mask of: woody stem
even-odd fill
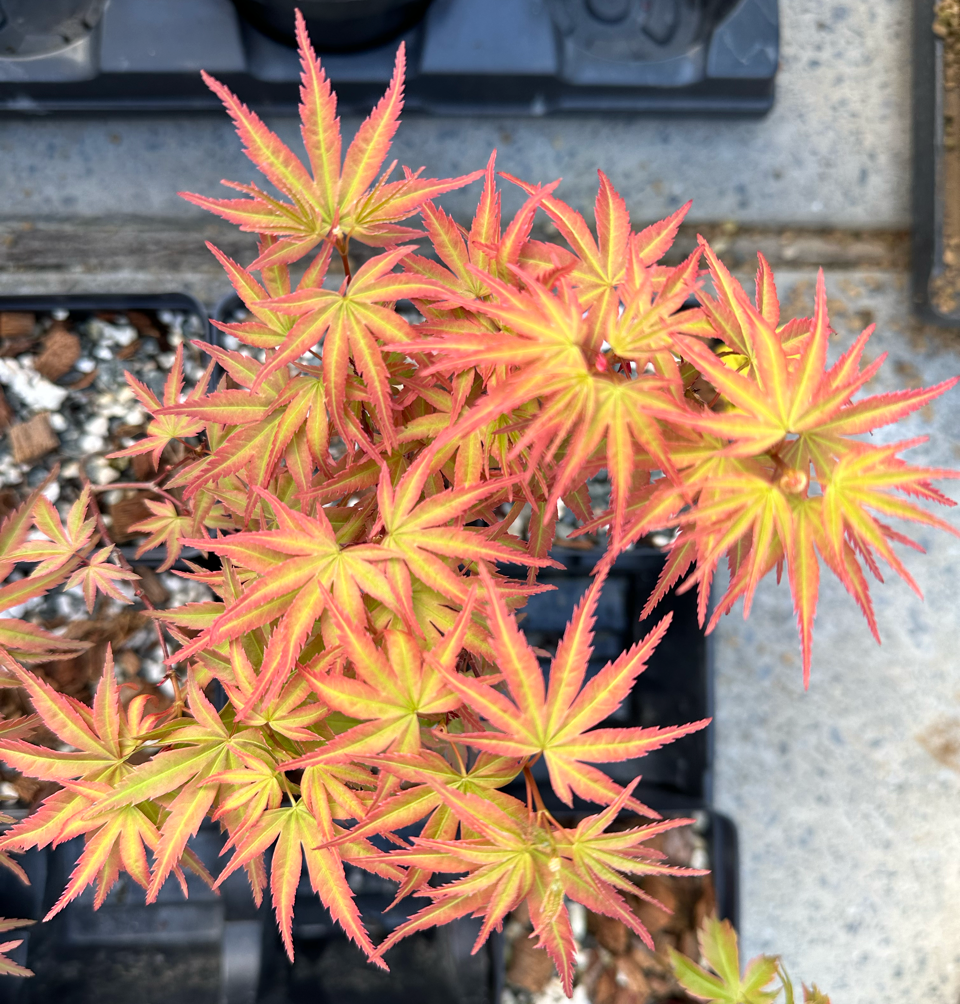
[[[353,280],[348,257],[348,244],[346,240],[342,241],[338,240],[335,246],[340,256],[344,271],[345,276],[348,284]]]
[[[527,791],[527,795],[528,809],[531,809],[531,798],[538,811],[547,812],[546,808],[533,775],[530,764],[525,764],[523,770]]]

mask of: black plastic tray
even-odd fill
[[[423,19],[403,35],[408,51],[407,111],[443,114],[654,113],[760,115],[772,107],[779,54],[778,0],[634,0],[606,6],[605,16],[592,15],[587,0],[434,0]],[[298,102],[299,65],[295,52],[242,20],[227,0],[112,0],[95,31],[60,52],[36,58],[0,58],[0,114],[208,111],[221,107],[198,78],[201,67],[223,79],[243,100],[265,111],[293,112]],[[390,78],[398,38],[362,51],[324,55],[324,64],[339,94],[341,113],[368,113]],[[322,49],[322,33],[313,40]]]

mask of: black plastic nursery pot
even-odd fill
[[[188,294],[134,294],[0,296],[0,417],[7,449],[0,449],[0,504],[11,509],[59,463],[59,483],[69,502],[81,487],[80,466],[97,488],[106,491],[113,481],[143,481],[151,478],[146,460],[105,461],[106,455],[130,443],[142,433],[148,417],[125,382],[124,371],[130,371],[159,397],[177,345],[183,344],[185,390],[194,386],[208,359],[190,344],[193,338],[209,339],[211,330],[205,309]],[[132,561],[138,546],[125,527],[148,515],[141,500],[150,494],[128,492],[125,499],[108,502],[104,508],[117,523],[119,547]],[[159,550],[136,560],[159,563],[164,552]]]
[[[496,1004],[504,984],[503,939],[495,934],[478,954],[470,954],[481,922],[469,918],[407,939],[388,953],[389,974],[368,965],[360,952],[340,934],[304,878],[297,896],[293,929],[295,961],[291,964],[282,947],[270,906],[255,907],[243,875],[232,875],[218,896],[188,875],[190,898],[185,900],[173,879],[164,886],[156,903],[146,907],[142,890],[124,876],[99,910],[93,911],[91,889],[51,921],[4,935],[25,941],[11,956],[36,972],[33,978],[0,977],[1,1004],[125,1004],[148,992],[150,1004],[205,1004],[216,999],[226,1004],[335,1004]],[[82,848],[82,838],[50,851],[32,851],[20,858],[34,883],[28,888],[10,873],[0,874],[0,912],[38,921],[58,897]],[[719,914],[737,921],[737,850],[735,829],[725,816],[703,809],[693,810],[708,847]],[[393,886],[365,873],[347,871],[366,925],[374,936],[384,936],[427,901],[416,899],[384,916],[382,912],[392,898]],[[204,824],[191,845],[208,866],[216,868],[223,838],[214,825]]]
[[[388,953],[389,975],[371,967],[338,930],[311,887],[303,869],[294,915],[295,962],[286,959],[269,902],[256,908],[242,872],[230,877],[218,896],[188,874],[189,898],[185,899],[174,879],[165,884],[156,903],[147,907],[142,889],[124,876],[97,912],[90,888],[51,921],[5,935],[5,940],[25,939],[12,957],[37,973],[31,980],[0,976],[0,1004],[125,1004],[149,991],[149,1004],[190,1004],[218,1000],[227,1004],[296,1004],[301,1001],[358,1004],[498,1004],[506,973],[504,938],[497,934],[476,956],[470,953],[480,922],[469,919],[409,938]],[[709,718],[712,712],[709,645],[697,623],[695,593],[670,594],[645,622],[639,616],[666,559],[655,547],[639,547],[620,555],[606,583],[597,610],[593,673],[648,632],[669,611],[673,616],[671,625],[628,701],[604,724],[611,726],[666,726]],[[607,765],[618,784],[642,775],[636,797],[664,815],[692,817],[701,859],[694,864],[711,868],[717,913],[738,922],[737,833],[731,821],[710,808],[712,749],[709,727],[636,761]],[[557,588],[529,599],[521,625],[531,643],[546,653],[553,652],[602,552],[560,540],[552,555],[563,567],[543,570],[538,579]],[[0,916],[39,920],[58,898],[83,847],[81,837],[57,848],[29,852],[20,858],[33,883],[27,888],[10,872],[0,869]],[[90,297],[0,298],[0,313],[67,311],[79,318],[135,312],[201,310],[189,297]],[[356,869],[347,872],[365,923],[377,941],[427,901],[413,898],[384,915],[395,891],[390,883]],[[225,859],[218,856],[224,840],[215,824],[204,823],[191,845],[215,874]],[[597,808],[579,804],[568,810],[552,797],[546,777],[533,768],[549,808],[568,821]],[[240,301],[230,297],[218,307],[217,319],[233,320]],[[510,790],[524,798],[523,784]],[[156,568],[156,555],[144,561]]]
[[[302,12],[315,47],[319,52],[347,52],[384,43],[412,25],[422,16],[431,0],[233,0],[243,18],[269,36],[288,44],[296,44],[293,28],[296,8]]]

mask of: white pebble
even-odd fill
[[[104,448],[105,442],[104,437],[97,435],[88,434],[80,437],[78,445],[81,451],[85,454],[90,454],[99,452]]]
[[[76,462],[69,462],[64,465],[61,471],[61,477],[65,479],[75,479],[79,477],[80,473],[79,464]]]
[[[30,368],[22,366],[18,360],[0,358],[0,383],[10,387],[14,394],[29,407],[37,411],[58,411],[69,393],[67,389],[55,385]]]
[[[113,358],[114,354],[108,346],[101,344],[97,344],[93,350],[93,355],[98,359],[104,361],[110,360]]]
[[[172,352],[158,353],[157,360],[161,368],[165,369],[169,369],[173,366],[175,359],[175,353]]]
[[[114,330],[114,338],[116,343],[122,346],[129,346],[138,339],[138,331],[131,325],[124,326],[116,326]]]
[[[60,486],[57,481],[53,481],[43,489],[42,494],[51,504],[56,503],[60,495]]]
[[[153,683],[157,683],[165,677],[166,668],[160,660],[148,658],[143,658],[141,665],[141,676],[149,682]]]
[[[20,465],[16,464],[8,454],[0,459],[0,483],[7,485],[16,485],[22,483],[23,479],[23,473],[20,468]]]
[[[96,361],[86,357],[80,357],[74,365],[74,368],[81,373],[89,373],[96,369]]]
[[[706,869],[709,865],[709,857],[705,848],[699,847],[693,850],[690,860],[690,867],[696,869]]]
[[[93,482],[99,485],[106,485],[120,478],[121,474],[101,458],[95,457],[89,464],[87,469]]]
[[[134,400],[136,396],[133,390],[130,386],[124,386],[119,388],[115,395],[118,402],[126,403]]]
[[[102,437],[106,436],[109,430],[109,423],[106,417],[98,415],[86,423],[85,429],[88,434],[92,436],[98,436]]]
[[[65,431],[69,425],[61,413],[51,413],[48,417],[48,419],[50,426],[54,431],[61,432]]]
[[[56,611],[59,615],[68,619],[73,619],[85,609],[85,604],[81,597],[72,594],[72,591],[58,593],[54,599]]]
[[[121,416],[126,424],[134,426],[142,424],[147,417],[145,409],[142,406],[138,405],[126,412]]]
[[[52,317],[58,321],[66,321],[69,317],[69,311],[62,308],[57,308],[52,311]]]
[[[126,346],[132,344],[138,337],[136,329],[129,324],[119,325],[112,324],[98,319],[92,319],[87,324],[87,332],[90,338],[105,345],[113,345]]]
[[[117,505],[124,497],[124,490],[118,489],[104,493],[104,501],[109,506]]]

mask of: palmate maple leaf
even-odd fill
[[[328,706],[361,723],[341,733],[321,748],[287,764],[286,769],[305,767],[320,763],[336,763],[389,750],[396,753],[419,753],[421,746],[421,719],[453,712],[461,705],[460,696],[450,688],[446,678],[455,665],[471,622],[469,610],[460,614],[454,627],[425,658],[415,637],[407,632],[388,628],[384,633],[384,648],[378,647],[364,628],[341,614],[337,605],[329,601],[327,605],[335,624],[338,640],[354,671],[354,677],[331,673],[329,661],[324,667],[326,674],[303,669],[301,673]]]
[[[401,880],[404,873],[392,862],[384,861],[371,844],[361,839],[350,840],[335,848],[328,845],[345,832],[332,819],[345,812],[363,814],[354,794],[347,809],[337,805],[328,785],[338,768],[328,768],[332,773],[329,780],[318,767],[305,770],[300,786],[300,796],[291,804],[266,810],[252,826],[246,827],[230,861],[218,877],[217,886],[237,869],[259,859],[272,845],[271,870],[271,891],[278,923],[288,955],[293,958],[292,923],[294,902],[305,856],[312,888],[350,938],[381,968],[388,968],[379,958],[363,925],[343,868],[342,860],[394,880]],[[349,794],[349,790],[341,783],[338,790]]]
[[[254,384],[264,364],[246,355],[199,343],[240,388],[220,390],[199,400],[189,400],[164,407],[160,414],[173,420],[202,422],[209,443],[210,455],[184,468],[167,483],[168,487],[186,486],[184,497],[191,498],[215,482],[222,495],[224,479],[242,474],[248,485],[267,486],[275,475],[278,465],[286,459],[290,474],[295,476],[303,465],[310,470],[315,462],[325,469],[329,439],[323,382],[312,375],[301,375],[291,380],[284,374],[277,373],[261,385],[258,395],[245,390]],[[307,480],[301,478],[302,489],[308,488]]]
[[[606,774],[588,765],[639,757],[707,725],[709,720],[665,728],[593,728],[612,714],[628,694],[669,625],[668,615],[652,632],[583,685],[592,649],[594,613],[605,578],[601,572],[582,599],[560,642],[550,669],[546,690],[536,654],[518,628],[486,570],[480,568],[487,595],[487,610],[497,667],[505,679],[510,699],[480,679],[446,671],[448,682],[470,707],[489,721],[498,731],[449,735],[449,740],[503,756],[528,759],[544,757],[554,791],[565,804],[573,805],[573,794],[590,801],[608,805],[620,796],[622,790]],[[650,814],[649,809],[632,799],[627,803],[637,811]]]
[[[280,237],[250,266],[254,268],[296,261],[324,240],[332,240],[344,249],[350,237],[373,246],[387,246],[420,233],[397,223],[415,214],[423,201],[468,184],[483,173],[479,171],[454,179],[423,179],[409,172],[402,180],[386,182],[387,173],[377,180],[397,127],[403,100],[405,46],[399,46],[393,76],[385,96],[359,128],[341,164],[341,139],[334,94],[310,42],[302,15],[297,11],[296,29],[301,63],[301,134],[313,174],[263,122],[220,83],[204,73],[206,84],[220,97],[235,123],[248,157],[289,202],[282,201],[253,186],[224,182],[249,197],[226,201],[182,192],[182,197],[239,225],[242,230]]]
[[[132,603],[132,596],[120,589],[117,583],[138,581],[140,577],[136,572],[122,568],[109,560],[115,549],[112,544],[98,550],[87,558],[85,564],[72,573],[65,585],[67,589],[77,586],[81,586],[88,611],[92,614],[98,592],[124,604]]]
[[[339,608],[356,624],[364,621],[363,593],[371,596],[389,607],[397,607],[392,587],[378,565],[398,555],[396,551],[376,543],[341,547],[323,509],[318,507],[313,518],[292,509],[260,488],[260,496],[269,505],[277,522],[277,529],[243,532],[215,540],[187,538],[184,543],[228,558],[236,565],[256,573],[258,578],[211,626],[178,656],[184,659],[208,643],[218,644],[281,618],[270,639],[257,685],[249,696],[245,710],[262,697],[278,693],[297,656],[332,594]]]
[[[194,835],[216,799],[218,786],[207,782],[217,773],[242,767],[242,754],[270,761],[272,755],[259,729],[224,722],[197,685],[194,676],[187,681],[188,706],[194,718],[179,720],[165,738],[166,744],[174,748],[165,749],[112,784],[111,790],[102,792],[85,816],[95,819],[102,815],[115,818],[118,813],[162,798],[172,792],[177,792],[166,807],[155,845],[153,868],[146,885],[148,902],[153,902],[167,878],[187,851],[187,841]]]
[[[254,320],[237,323],[227,323],[211,319],[215,327],[249,345],[266,349],[276,348],[284,343],[295,323],[295,317],[278,312],[267,305],[270,298],[290,293],[290,273],[285,265],[265,267],[262,273],[263,284],[249,270],[240,265],[208,241],[207,246],[223,267],[236,291]],[[331,257],[332,245],[326,244],[301,277],[298,289],[305,289],[322,286]],[[275,244],[275,238],[261,234],[261,255]]]
[[[394,310],[385,306],[401,299],[438,298],[444,295],[443,287],[418,275],[391,271],[413,250],[413,246],[403,246],[369,259],[339,291],[300,287],[297,291],[267,301],[267,306],[279,312],[302,317],[259,373],[252,389],[256,391],[264,380],[297,359],[318,342],[323,341],[323,368],[328,408],[345,440],[351,439],[344,423],[348,369],[351,361],[362,377],[379,423],[379,430],[387,447],[395,450],[397,443],[387,369],[378,342],[394,343],[412,340],[414,329]]]
[[[156,851],[160,841],[159,827],[160,807],[142,799],[118,806],[104,805],[104,800],[134,771],[128,759],[142,747],[142,739],[158,721],[156,716],[143,716],[149,695],[135,697],[122,712],[110,648],[96,693],[92,710],[74,699],[57,692],[21,668],[14,669],[45,726],[73,750],[60,752],[19,740],[0,740],[5,763],[34,777],[63,784],[63,789],[46,798],[40,809],[16,825],[0,839],[0,848],[22,850],[59,843],[79,835],[86,834],[86,845],[62,895],[47,914],[48,918],[58,912],[87,886],[96,880],[95,906],[100,906],[123,868],[146,889],[151,875],[144,848]],[[183,862],[203,876],[207,874],[193,854],[187,853]]]
[[[358,837],[399,831],[428,816],[419,833],[419,837],[431,839],[455,839],[460,821],[438,791],[438,786],[450,787],[462,792],[477,794],[505,808],[512,804],[513,798],[497,790],[512,781],[520,771],[522,761],[481,752],[469,770],[458,756],[456,767],[438,753],[422,748],[418,754],[380,753],[373,757],[361,759],[367,764],[415,786],[377,801],[362,819],[348,832],[349,836]],[[427,883],[433,872],[420,868],[410,868],[397,893],[397,901]]]
[[[462,824],[479,836],[457,840],[414,837],[411,850],[398,850],[384,856],[385,861],[431,871],[467,871],[466,877],[438,887],[424,888],[419,892],[435,901],[401,925],[376,948],[378,957],[409,934],[467,915],[484,918],[473,951],[477,951],[511,911],[526,900],[539,947],[545,948],[555,963],[568,997],[572,994],[576,947],[564,898],[579,902],[594,912],[620,920],[652,948],[652,938],[617,890],[637,894],[638,889],[622,876],[634,874],[703,874],[660,863],[658,853],[642,844],[662,832],[690,821],[673,819],[612,833],[604,832],[628,802],[632,784],[606,810],[583,819],[574,830],[559,826],[545,813],[532,814],[523,803],[506,796],[496,804],[477,795],[438,784],[437,791]]]
[[[234,706],[238,708],[250,707],[243,718],[249,725],[268,729],[275,734],[297,742],[316,742],[319,738],[320,723],[329,715],[330,708],[311,699],[312,693],[306,669],[292,678],[283,688],[278,696],[269,701],[255,696],[259,677],[240,640],[234,640],[229,643],[229,673],[222,668],[216,673]]]
[[[787,1004],[793,1003],[793,988],[782,974],[779,957],[771,956],[758,956],[747,963],[746,970],[741,977],[739,951],[737,935],[729,921],[721,921],[714,917],[707,920],[698,935],[702,959],[714,972],[709,972],[683,954],[671,948],[669,953],[674,972],[682,987],[696,998],[718,1004],[771,1004],[779,996],[780,988],[769,990],[770,985],[779,972],[787,994]],[[820,997],[821,1004],[829,1004],[829,998]],[[805,993],[805,1002],[816,1000]]]
[[[30,540],[5,554],[6,561],[38,563],[33,573],[39,576],[60,569],[91,544],[95,532],[96,522],[94,518],[86,519],[91,493],[88,485],[69,509],[66,525],[62,522],[59,513],[46,497],[40,496],[33,501],[31,514],[34,524],[44,538]]]
[[[449,524],[464,521],[472,507],[498,493],[504,496],[510,491],[510,481],[494,480],[439,492],[419,501],[430,471],[431,454],[426,451],[394,487],[387,469],[381,475],[377,498],[384,531],[382,543],[402,559],[409,573],[444,596],[459,603],[465,602],[470,590],[466,580],[455,570],[458,565],[472,563],[520,562],[535,567],[545,567],[554,563],[551,559],[532,556],[486,537],[480,529]],[[411,598],[405,589],[405,603]]]
[[[693,202],[688,202],[670,216],[636,234],[631,232],[630,219],[625,203],[602,171],[598,171],[600,185],[595,203],[596,240],[581,214],[558,198],[548,194],[542,201],[542,207],[573,250],[577,260],[570,272],[571,282],[578,291],[578,298],[586,309],[593,308],[600,324],[615,317],[620,303],[619,286],[628,279],[631,268],[643,270],[659,261],[671,246],[678,229]],[[503,176],[532,195],[535,187],[509,175]]]
[[[533,188],[529,197],[501,234],[500,196],[496,188],[494,165],[496,155],[494,151],[487,165],[484,189],[469,233],[465,235],[450,216],[431,202],[424,203],[420,211],[427,232],[442,263],[416,255],[409,256],[403,265],[407,270],[435,281],[452,293],[473,298],[483,298],[490,293],[482,278],[483,272],[508,282],[514,278],[512,269],[519,265],[542,281],[549,275],[558,274],[570,257],[557,256],[557,261],[539,261],[537,255],[541,243],[528,240],[538,206],[558,185],[559,181]],[[437,316],[437,310],[428,306],[423,310],[427,317]]]
[[[88,649],[89,643],[62,638],[30,622],[14,617],[0,617],[0,662],[7,671],[16,662],[34,662],[65,658]],[[23,505],[5,518],[0,526],[0,580],[8,576],[19,560],[40,561],[55,556],[31,550],[22,559],[23,548],[43,547],[44,541],[26,541],[41,497],[50,506],[41,493],[45,485],[41,485],[28,498]],[[63,563],[54,562],[54,567],[38,574],[37,570],[32,574],[0,586],[0,611],[7,611],[43,594],[62,581],[64,574],[69,572],[79,561],[69,554]],[[0,686],[19,686],[17,676],[0,675]],[[56,526],[63,528],[54,509]],[[42,519],[48,518],[50,511],[44,508]]]
[[[167,556],[163,563],[157,568],[158,572],[166,571],[176,562],[182,550],[184,537],[192,528],[194,522],[191,516],[181,514],[171,501],[144,499],[145,505],[153,515],[130,526],[130,531],[144,533],[148,536],[140,545],[136,553],[137,559],[153,548],[166,546]]]
[[[822,464],[843,437],[859,434],[897,421],[925,405],[955,385],[960,378],[951,378],[933,387],[882,394],[854,402],[850,399],[875,375],[885,358],[884,354],[860,372],[859,363],[874,326],[867,328],[847,353],[830,370],[824,370],[830,331],[822,269],[818,276],[816,306],[812,329],[802,359],[790,360],[778,331],[751,303],[740,285],[731,279],[734,300],[743,328],[743,335],[755,368],[755,378],[735,371],[699,341],[682,335],[676,340],[683,353],[729,403],[727,411],[706,411],[688,420],[695,427],[729,439],[728,454],[749,457],[766,451],[793,435],[788,454],[802,471],[804,463]],[[704,246],[715,270],[724,268]]]
[[[108,459],[135,456],[151,452],[154,466],[158,466],[163,449],[174,440],[184,440],[202,431],[203,424],[185,414],[161,414],[162,410],[179,404],[183,388],[183,346],[177,345],[174,360],[165,383],[162,404],[153,392],[128,371],[124,374],[128,384],[140,402],[153,417],[147,426],[147,437],[124,449],[108,455]],[[212,364],[187,396],[189,401],[198,401],[204,398],[213,369]]]
[[[116,583],[140,579],[136,573],[122,568],[109,560],[114,551],[112,544],[90,553],[95,543],[95,518],[86,519],[91,495],[90,487],[86,486],[71,507],[65,525],[61,520],[59,513],[45,497],[39,496],[33,504],[32,515],[34,524],[46,539],[34,539],[7,553],[7,561],[39,562],[33,575],[41,579],[46,575],[57,572],[69,572],[80,560],[80,564],[66,580],[65,589],[81,585],[88,610],[92,612],[98,591],[124,604],[132,603],[132,598],[120,590]]]

